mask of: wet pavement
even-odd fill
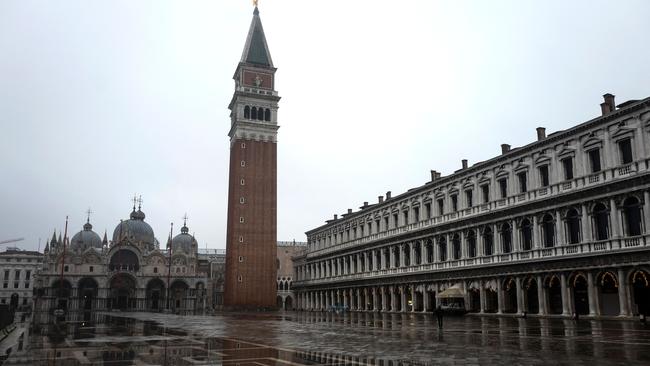
[[[33,330],[21,350],[17,350],[5,361],[5,365],[231,365],[235,366],[270,365],[372,365],[387,366],[410,365],[507,365],[650,365],[650,327],[636,322],[547,319],[529,319],[482,317],[445,317],[442,332],[435,327],[433,316],[420,314],[386,314],[356,313],[340,315],[328,313],[277,313],[231,314],[211,316],[184,316],[150,313],[98,313],[87,317],[85,322],[69,323],[62,327],[52,326]]]

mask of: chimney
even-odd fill
[[[336,214],[334,214],[333,217],[334,220],[337,220],[338,219],[338,215]]]
[[[378,196],[378,201],[379,203],[383,203],[383,196]]]
[[[616,109],[615,100],[615,96],[612,94],[608,93],[603,95],[604,101],[604,103],[601,103],[601,108],[603,115],[605,115],[615,111]]]
[[[364,201],[363,206],[363,207],[367,207],[368,206],[368,202],[366,201]]]
[[[389,200],[391,197],[391,191],[387,191],[386,194],[386,200]]]
[[[540,141],[545,139],[546,137],[546,132],[544,127],[538,127],[536,128],[537,134],[537,140]]]
[[[468,167],[468,160],[466,159],[462,159],[462,169],[467,169]]]
[[[352,213],[352,209],[349,208],[347,211],[347,214],[351,214]]]
[[[507,144],[501,144],[501,148],[502,154],[504,154],[510,151],[511,147],[511,145]]]
[[[431,175],[431,180],[432,182],[436,180],[437,178],[437,172],[436,170],[432,170],[430,171]]]

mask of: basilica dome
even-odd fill
[[[90,248],[102,249],[102,241],[99,235],[92,230],[92,225],[88,222],[83,226],[83,230],[77,233],[71,238],[70,245],[71,250],[79,250],[83,251]]]
[[[113,245],[117,244],[124,240],[126,240],[131,243],[140,246],[141,243],[143,247],[149,250],[155,249],[157,242],[154,236],[153,230],[149,224],[144,221],[145,215],[139,208],[136,212],[135,207],[134,207],[129,220],[121,221],[114,230],[113,237]]]
[[[172,252],[177,253],[175,252],[182,251],[188,254],[191,254],[196,250],[192,248],[198,247],[197,242],[193,235],[190,235],[188,227],[184,223],[184,225],[181,229],[181,234],[179,234],[172,239]]]

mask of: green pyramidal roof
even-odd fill
[[[272,61],[270,56],[261,21],[259,16],[259,12],[257,8],[255,8],[254,15],[252,20],[242,58],[242,62],[264,66],[273,67]]]

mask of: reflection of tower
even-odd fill
[[[277,122],[277,113],[279,97],[274,89],[274,75],[276,70],[273,65],[259,15],[256,6],[241,60],[235,72],[236,89],[229,106],[231,111],[229,192],[228,201],[226,275],[224,306],[231,308],[270,308],[276,305],[276,256],[277,160],[276,139],[278,127]]]

